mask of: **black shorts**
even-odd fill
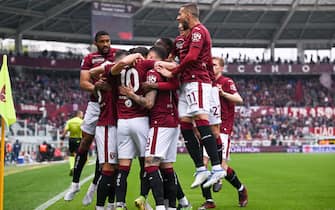
[[[77,152],[77,148],[78,149],[80,144],[81,138],[69,138],[69,149],[70,153],[72,153]]]

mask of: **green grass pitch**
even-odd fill
[[[335,154],[276,154],[232,154],[231,166],[235,169],[241,181],[247,186],[249,193],[249,203],[246,209],[251,210],[335,210]],[[8,173],[5,177],[5,210],[26,210],[33,209],[64,190],[69,186],[71,179],[68,175],[68,164],[64,163],[28,170],[19,170],[8,168],[5,171],[15,170],[13,174]],[[195,210],[200,206],[203,201],[200,189],[190,189],[190,185],[193,180],[194,167],[188,155],[179,155],[175,168],[183,187],[184,191]],[[240,209],[237,205],[237,194],[235,189],[228,183],[224,181],[223,188],[221,192],[213,194],[218,210],[227,210]],[[81,201],[88,187],[89,183],[88,181],[81,189],[73,201],[67,202],[60,200],[47,209],[53,210],[82,209],[94,209],[94,205],[83,207]],[[127,205],[129,210],[135,209],[133,201],[138,195],[139,191],[138,170],[138,164],[135,160],[128,181]],[[85,167],[82,178],[94,172],[94,165]],[[153,204],[152,196],[150,194],[150,203]]]

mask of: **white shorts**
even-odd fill
[[[98,102],[91,102],[91,100],[88,104],[85,114],[84,119],[81,125],[81,130],[88,134],[93,135],[95,134],[96,126],[100,113],[100,107]]]
[[[181,86],[179,99],[178,106],[179,117],[192,117],[196,115],[203,114],[209,114],[210,112],[210,106],[211,90],[212,86],[211,84],[196,82],[192,82],[190,83],[186,83]]]
[[[100,164],[105,163],[117,164],[118,163],[117,152],[117,144],[116,131],[116,127],[114,126],[97,126],[96,128],[96,132],[95,137],[98,154],[98,159]]]
[[[209,124],[212,125],[221,124],[221,111],[220,100],[219,91],[217,87],[212,87],[211,92],[210,109],[209,120]]]
[[[149,117],[136,117],[138,118],[126,119],[119,119],[117,124],[117,139],[118,159],[132,159],[137,156],[144,157],[145,155],[145,149],[149,131]]]
[[[230,160],[230,138],[228,134],[220,133],[220,135],[222,143],[222,159],[227,161]],[[208,158],[209,157],[205,149],[203,147],[203,156]]]
[[[177,144],[179,137],[180,131],[179,127],[175,128],[159,127],[152,127],[149,132],[148,141],[146,147],[145,157],[159,157],[161,158],[161,162],[174,162],[176,161],[177,149]]]

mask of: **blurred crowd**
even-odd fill
[[[320,55],[313,56],[313,54],[305,54],[303,58],[298,57],[297,55],[296,59],[285,59],[280,57],[272,58],[274,57],[266,58],[264,56],[257,56],[253,59],[246,54],[239,53],[239,57],[234,57],[228,53],[226,54],[221,54],[221,56],[225,61],[225,63],[232,64],[300,64],[304,63],[311,64],[323,64],[321,63],[330,64],[335,64],[335,59],[332,60],[330,57],[326,56],[321,57]],[[10,56],[14,55],[17,56],[25,56],[37,58],[63,59],[72,59],[79,60],[83,58],[83,54],[76,54],[71,51],[65,52],[50,51],[46,50],[39,52],[30,52],[26,51],[21,54],[16,53],[10,50],[11,51],[2,50],[0,53],[4,53]]]
[[[263,76],[245,77],[238,76],[233,78],[244,101],[244,105],[251,106],[269,106],[280,107],[291,106],[300,107],[313,106],[335,106],[335,85],[333,81],[329,89],[320,83],[320,76],[303,76],[297,77]],[[330,80],[334,81],[334,78]]]
[[[256,106],[287,107],[300,107],[335,106],[335,91],[334,83],[328,88],[321,84],[319,76],[248,76],[245,75],[241,76],[233,76],[240,94],[244,100],[243,106],[247,107]],[[51,71],[46,73],[41,70],[10,70],[13,93],[15,104],[21,103],[26,104],[34,104],[43,102],[47,104],[52,103],[57,104],[59,107],[66,104],[87,104],[88,100],[88,94],[80,90],[79,85],[79,72],[65,72]],[[250,117],[236,116],[234,131],[234,139],[270,139],[274,138],[279,139],[292,138],[290,137],[298,138],[306,136],[309,132],[308,127],[325,125],[335,127],[335,119],[328,119],[324,117],[314,118],[294,118],[286,116],[273,115],[258,117]],[[31,125],[35,123],[47,123],[57,128],[62,128],[69,115],[60,112],[56,117],[51,119],[42,115],[26,114],[17,115],[19,119],[27,119]],[[330,81],[335,81],[333,76]]]

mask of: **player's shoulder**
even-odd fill
[[[147,73],[147,82],[151,83],[155,83],[159,81],[161,78],[160,74],[158,72],[153,69],[151,71],[150,69]]]
[[[206,33],[206,31],[208,31],[204,25],[200,23],[201,24],[198,24],[192,28],[192,33],[197,32],[202,33]]]

